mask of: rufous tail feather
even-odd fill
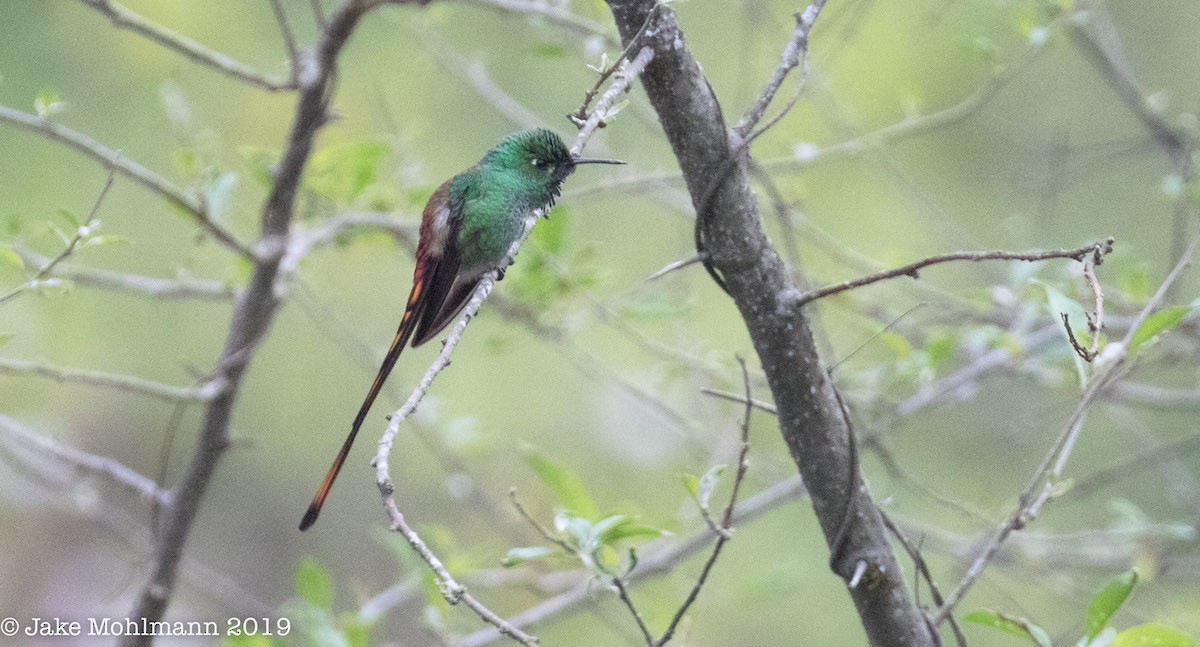
[[[325,478],[311,502],[299,526],[300,531],[304,531],[315,523],[323,505],[347,457],[355,439],[373,403],[416,326],[418,304],[422,291],[422,281],[417,281],[414,285],[396,335],[374,380],[356,416],[349,434]]]

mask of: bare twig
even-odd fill
[[[731,539],[735,505],[748,468],[749,435],[751,414],[753,410],[750,380],[744,359],[739,355],[737,358],[742,371],[746,405],[741,424],[740,446],[735,474],[729,501],[723,514],[720,529],[725,532],[716,532],[717,538],[708,559],[702,568],[695,584],[685,600],[677,610],[662,637],[654,643],[655,647],[661,647],[669,642],[689,608],[695,602],[725,543]]]
[[[270,91],[296,90],[295,83],[268,76],[237,60],[150,20],[112,0],[79,0],[85,5],[97,10],[111,20],[116,27],[129,30],[172,50],[197,63],[254,86]],[[294,45],[288,38],[293,62],[295,62]]]
[[[162,299],[190,299],[227,301],[235,297],[237,292],[234,287],[220,281],[190,278],[166,279],[92,268],[76,267],[69,263],[60,263],[50,272],[53,276],[69,280],[78,285],[102,289],[121,290]],[[27,264],[42,266],[52,259],[23,248],[15,250]]]
[[[0,358],[0,374],[38,376],[61,382],[71,382],[141,394],[169,401],[182,401],[205,402],[213,397],[218,389],[215,383],[199,387],[176,387],[155,382],[138,377],[53,365],[30,361],[5,358]]]
[[[25,113],[0,104],[0,121],[37,133],[51,140],[62,143],[159,195],[191,216],[199,226],[223,244],[248,259],[255,259],[254,252],[244,245],[211,218],[206,209],[193,192],[179,188],[160,175],[123,156],[117,151],[101,144],[88,136],[61,125],[54,121]]]
[[[43,279],[48,276],[55,267],[73,253],[76,247],[85,235],[90,232],[90,228],[97,215],[101,205],[113,183],[114,177],[114,171],[110,170],[108,177],[101,191],[89,213],[82,223],[78,225],[76,232],[57,256],[49,260],[25,283],[0,297],[0,305],[13,298],[25,290],[36,285]]]
[[[1061,258],[1065,258],[1082,261],[1090,254],[1095,253],[1105,254],[1111,251],[1113,240],[1109,239],[1076,249],[1023,252],[989,251],[985,252],[957,252],[933,256],[896,268],[876,273],[856,279],[819,288],[800,295],[794,300],[797,307],[828,296],[888,279],[904,276],[918,278],[919,270],[932,265],[955,261],[1013,260],[1033,262]]]
[[[628,90],[633,79],[637,78],[655,56],[655,50],[651,47],[646,46],[641,48],[636,56],[625,65],[619,67],[609,88],[598,100],[595,107],[585,120],[571,115],[572,120],[579,126],[581,137],[586,133],[589,138],[593,130],[602,126],[612,104],[618,96]],[[581,145],[577,143],[572,149],[572,153],[578,154]]]
[[[1018,503],[1012,514],[1002,521],[986,542],[960,582],[930,620],[937,626],[947,619],[1012,533],[1025,527],[1034,520],[1042,505],[1055,495],[1055,474],[1060,476],[1084,422],[1090,404],[1113,384],[1123,372],[1133,338],[1142,322],[1159,306],[1175,281],[1189,263],[1200,239],[1194,239],[1153,296],[1132,323],[1122,341],[1108,345],[1104,354],[1108,359],[1101,374],[1090,383],[1053,444],[1018,498]]]
[[[731,131],[738,137],[725,137],[736,141],[726,147],[726,151],[714,172],[708,176],[706,187],[697,199],[693,195],[693,204],[696,214],[694,230],[694,245],[706,271],[716,284],[728,293],[728,288],[709,253],[705,235],[710,213],[714,207],[714,199],[736,167],[749,158],[750,148],[754,141],[782,121],[798,102],[807,87],[808,77],[808,35],[826,0],[813,0],[798,20],[797,30],[785,50],[791,51],[791,55],[785,53],[776,77],[772,77],[764,87],[755,106],[761,105],[761,112],[754,107],[748,112],[745,122]],[[786,106],[763,126],[754,129],[785,77],[797,64],[801,67],[800,78],[796,92]]]
[[[482,61],[470,58],[448,44],[436,32],[429,21],[421,17],[413,17],[413,33],[423,40],[429,50],[442,67],[463,77],[482,99],[488,102],[496,111],[517,126],[526,129],[545,127],[545,121],[530,109],[515,98],[497,83],[488,72]]]
[[[271,0],[272,8],[280,28],[281,35],[288,53],[290,65],[289,73],[292,86],[297,85],[300,62],[300,52],[281,0]]]
[[[100,475],[110,479],[147,500],[152,500],[161,505],[168,505],[171,500],[171,491],[160,487],[151,479],[135,471],[112,458],[87,453],[31,430],[13,418],[0,413],[0,431],[9,436],[22,447],[29,448],[52,457],[82,471]]]
[[[658,5],[649,12],[640,30],[639,35],[628,43],[614,63],[599,71],[597,80],[591,88],[585,92],[585,96],[578,110],[566,116],[580,127],[584,124],[588,116],[591,103],[605,82],[624,65],[635,48],[641,45],[657,11]]]
[[[1095,301],[1095,307],[1094,314],[1088,314],[1089,331],[1092,337],[1092,342],[1090,348],[1084,348],[1078,341],[1075,336],[1067,313],[1061,313],[1064,326],[1066,330],[1069,342],[1077,354],[1087,362],[1093,361],[1098,355],[1100,351],[1100,334],[1104,326],[1104,294],[1095,273],[1095,266],[1103,262],[1104,255],[1111,251],[1111,237],[1108,245],[1104,248],[1098,247],[1093,254],[1085,256],[1083,260],[1083,273],[1093,293]]]
[[[618,576],[613,576],[612,581],[618,593],[619,598],[629,611],[635,620],[647,647],[656,647],[657,644],[654,639],[641,614],[636,607],[630,596],[626,585],[622,577]]]
[[[524,520],[528,523],[546,540],[556,545],[569,554],[574,554],[575,551],[563,540],[555,535],[528,512],[520,502],[517,497],[517,489],[514,487],[510,489],[509,496],[511,502],[514,508]]]
[[[742,395],[705,387],[700,389],[701,393],[722,399],[745,404],[748,403],[761,410],[774,415],[778,413],[777,408],[772,404],[763,401],[751,399],[747,399]]]
[[[697,254],[689,258],[672,262],[652,274],[644,280],[648,282],[656,280],[676,271],[704,261],[705,257],[701,254]]]
[[[570,30],[586,36],[601,36],[609,40],[608,31],[600,24],[573,14],[567,10],[561,5],[533,0],[458,0],[464,4],[470,4],[512,14],[526,14],[543,19],[547,22]]]
[[[792,36],[784,50],[779,64],[757,99],[733,128],[742,138],[746,138],[763,116],[786,77],[794,67],[802,65],[807,68],[809,35],[814,24],[825,4],[825,0],[814,0],[804,11],[794,14],[797,24]],[[805,68],[802,80],[807,76]]]
[[[934,604],[941,606],[944,600],[920,551],[919,547],[913,545],[887,514],[880,511],[885,525],[914,562],[914,567],[928,586]],[[957,643],[958,647],[966,647],[967,642],[956,620],[950,616],[949,622]],[[935,638],[939,635],[935,628],[931,628],[931,633]],[[914,582],[914,590],[919,590],[919,582]]]

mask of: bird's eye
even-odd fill
[[[537,168],[541,166],[543,162],[539,159],[537,158],[533,158],[530,162],[533,167]]]

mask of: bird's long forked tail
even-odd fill
[[[394,340],[387,353],[383,363],[354,420],[351,430],[320,487],[311,502],[299,526],[300,531],[308,529],[316,522],[322,507],[348,455],[356,437],[372,405],[393,367],[416,327],[417,320],[416,313],[422,290],[419,280],[414,286]]]

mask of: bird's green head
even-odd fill
[[[547,203],[559,194],[562,182],[574,171],[577,165],[593,163],[624,164],[615,160],[582,159],[573,156],[557,134],[545,128],[513,133],[505,137],[485,155],[480,165],[487,170],[502,172],[515,179],[530,190],[546,198]]]

